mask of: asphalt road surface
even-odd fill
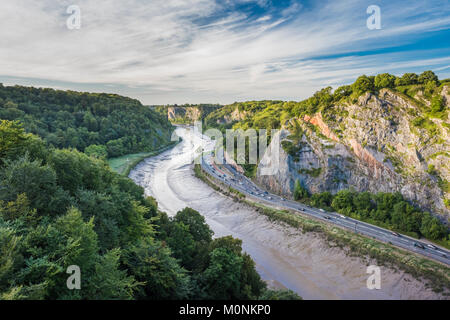
[[[407,236],[398,234],[386,229],[353,219],[334,212],[330,212],[315,208],[269,193],[258,186],[242,174],[236,171],[234,167],[228,164],[223,165],[226,170],[221,170],[213,161],[212,154],[203,154],[202,168],[216,179],[253,199],[270,206],[275,207],[289,209],[344,228],[363,235],[379,240],[433,259],[441,262],[450,265],[450,252],[442,248],[411,238]]]

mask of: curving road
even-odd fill
[[[297,212],[347,229],[381,241],[386,243],[390,243],[396,246],[441,262],[450,265],[450,252],[442,248],[411,238],[407,236],[398,234],[386,229],[347,217],[334,212],[327,212],[322,209],[314,208],[270,193],[258,186],[245,176],[234,169],[234,167],[228,164],[224,164],[224,170],[220,170],[214,162],[211,152],[205,152],[202,157],[202,168],[212,176],[227,185],[243,193],[248,197],[270,206],[280,208],[293,210]]]

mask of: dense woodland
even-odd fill
[[[0,84],[0,119],[9,120],[20,120],[27,132],[33,133],[41,137],[51,146],[58,148],[73,148],[91,155],[105,158],[121,156],[126,154],[152,151],[170,143],[172,127],[166,118],[144,106],[137,100],[113,94],[82,93],[78,92],[18,86],[4,86]]]
[[[357,192],[353,190],[342,190],[334,195],[329,192],[311,194],[297,181],[295,186],[294,195],[295,200],[320,208],[338,212],[349,217],[407,234],[416,238],[423,237],[435,241],[449,248],[450,246],[450,234],[448,228],[440,220],[429,213],[421,210],[407,202],[400,193],[387,193],[381,192],[376,194],[372,194],[368,192]]]

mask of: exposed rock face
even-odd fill
[[[240,111],[237,107],[229,114],[227,114],[222,117],[219,119],[217,119],[217,123],[220,124],[225,124],[232,123],[232,122],[244,120],[248,115],[249,114],[245,111]]]
[[[176,121],[181,119],[186,120],[193,122],[198,121],[201,117],[201,112],[198,108],[194,107],[169,107],[168,110],[168,119],[171,121]]]
[[[413,126],[411,121],[416,118],[417,107],[407,99],[387,89],[382,89],[378,95],[368,93],[360,97],[356,103],[343,105],[336,109],[342,111],[326,115],[318,114],[300,119],[291,119],[290,123],[297,120],[303,130],[303,137],[298,145],[299,150],[295,156],[288,155],[281,145],[277,146],[280,154],[280,163],[278,173],[272,176],[261,176],[261,170],[274,160],[269,148],[258,167],[256,180],[273,191],[287,196],[292,195],[296,179],[312,193],[328,191],[335,193],[343,189],[353,188],[357,191],[382,192],[400,192],[406,198],[423,208],[438,214],[449,221],[450,213],[443,200],[450,196],[442,186],[442,181],[450,181],[449,163],[450,143],[448,136],[448,120],[431,119],[440,134],[434,134],[427,129]],[[448,109],[450,98],[447,86],[441,93]],[[282,139],[289,139],[289,124],[279,133]],[[434,172],[429,171],[430,165],[434,166]]]

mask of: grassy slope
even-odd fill
[[[108,162],[112,170],[124,176],[128,176],[131,170],[142,161],[146,158],[150,157],[155,156],[173,147],[177,143],[171,143],[171,144],[160,149],[150,152],[146,152],[134,154],[131,154],[115,158],[108,159]]]

